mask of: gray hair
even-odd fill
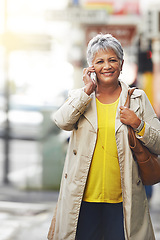
[[[112,49],[120,60],[121,65],[122,64],[124,53],[123,54],[123,49],[119,41],[110,34],[98,34],[89,41],[87,49],[87,61],[90,67],[91,64],[92,66],[92,62],[96,53],[100,50],[105,50]]]

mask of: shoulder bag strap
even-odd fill
[[[124,105],[126,107],[130,108],[130,98],[136,88],[137,87],[132,87],[134,88],[129,88],[126,101]]]

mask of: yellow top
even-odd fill
[[[96,99],[97,108],[98,124],[98,130],[97,141],[92,161],[89,173],[85,190],[83,198],[83,201],[92,202],[100,202],[115,203],[122,202],[122,193],[121,184],[120,169],[118,159],[117,149],[115,135],[115,123],[116,113],[118,105],[119,99],[115,102],[111,104],[103,104]]]

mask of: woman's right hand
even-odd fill
[[[97,84],[95,80],[91,78],[91,73],[94,72],[95,72],[94,66],[90,66],[92,67],[84,68],[83,71],[83,79],[85,86],[84,90],[86,94],[90,95],[93,91],[94,92],[97,86]]]

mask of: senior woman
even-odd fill
[[[124,107],[126,100],[128,91],[128,87],[124,82],[119,80],[119,76],[123,66],[123,50],[119,41],[109,34],[99,34],[89,41],[87,52],[87,59],[89,66],[83,70],[83,74],[84,88],[71,91],[68,99],[60,109],[55,113],[54,118],[56,124],[61,128],[68,131],[72,131],[63,171],[60,191],[57,205],[48,236],[49,240],[114,240],[151,240],[155,239],[150,218],[147,200],[144,187],[139,174],[137,164],[134,159],[128,143],[128,138],[127,125],[129,125],[136,131],[136,135],[153,153],[160,154],[160,123],[146,95],[142,90],[136,89],[131,98],[131,109]],[[90,76],[95,72],[97,81]]]

